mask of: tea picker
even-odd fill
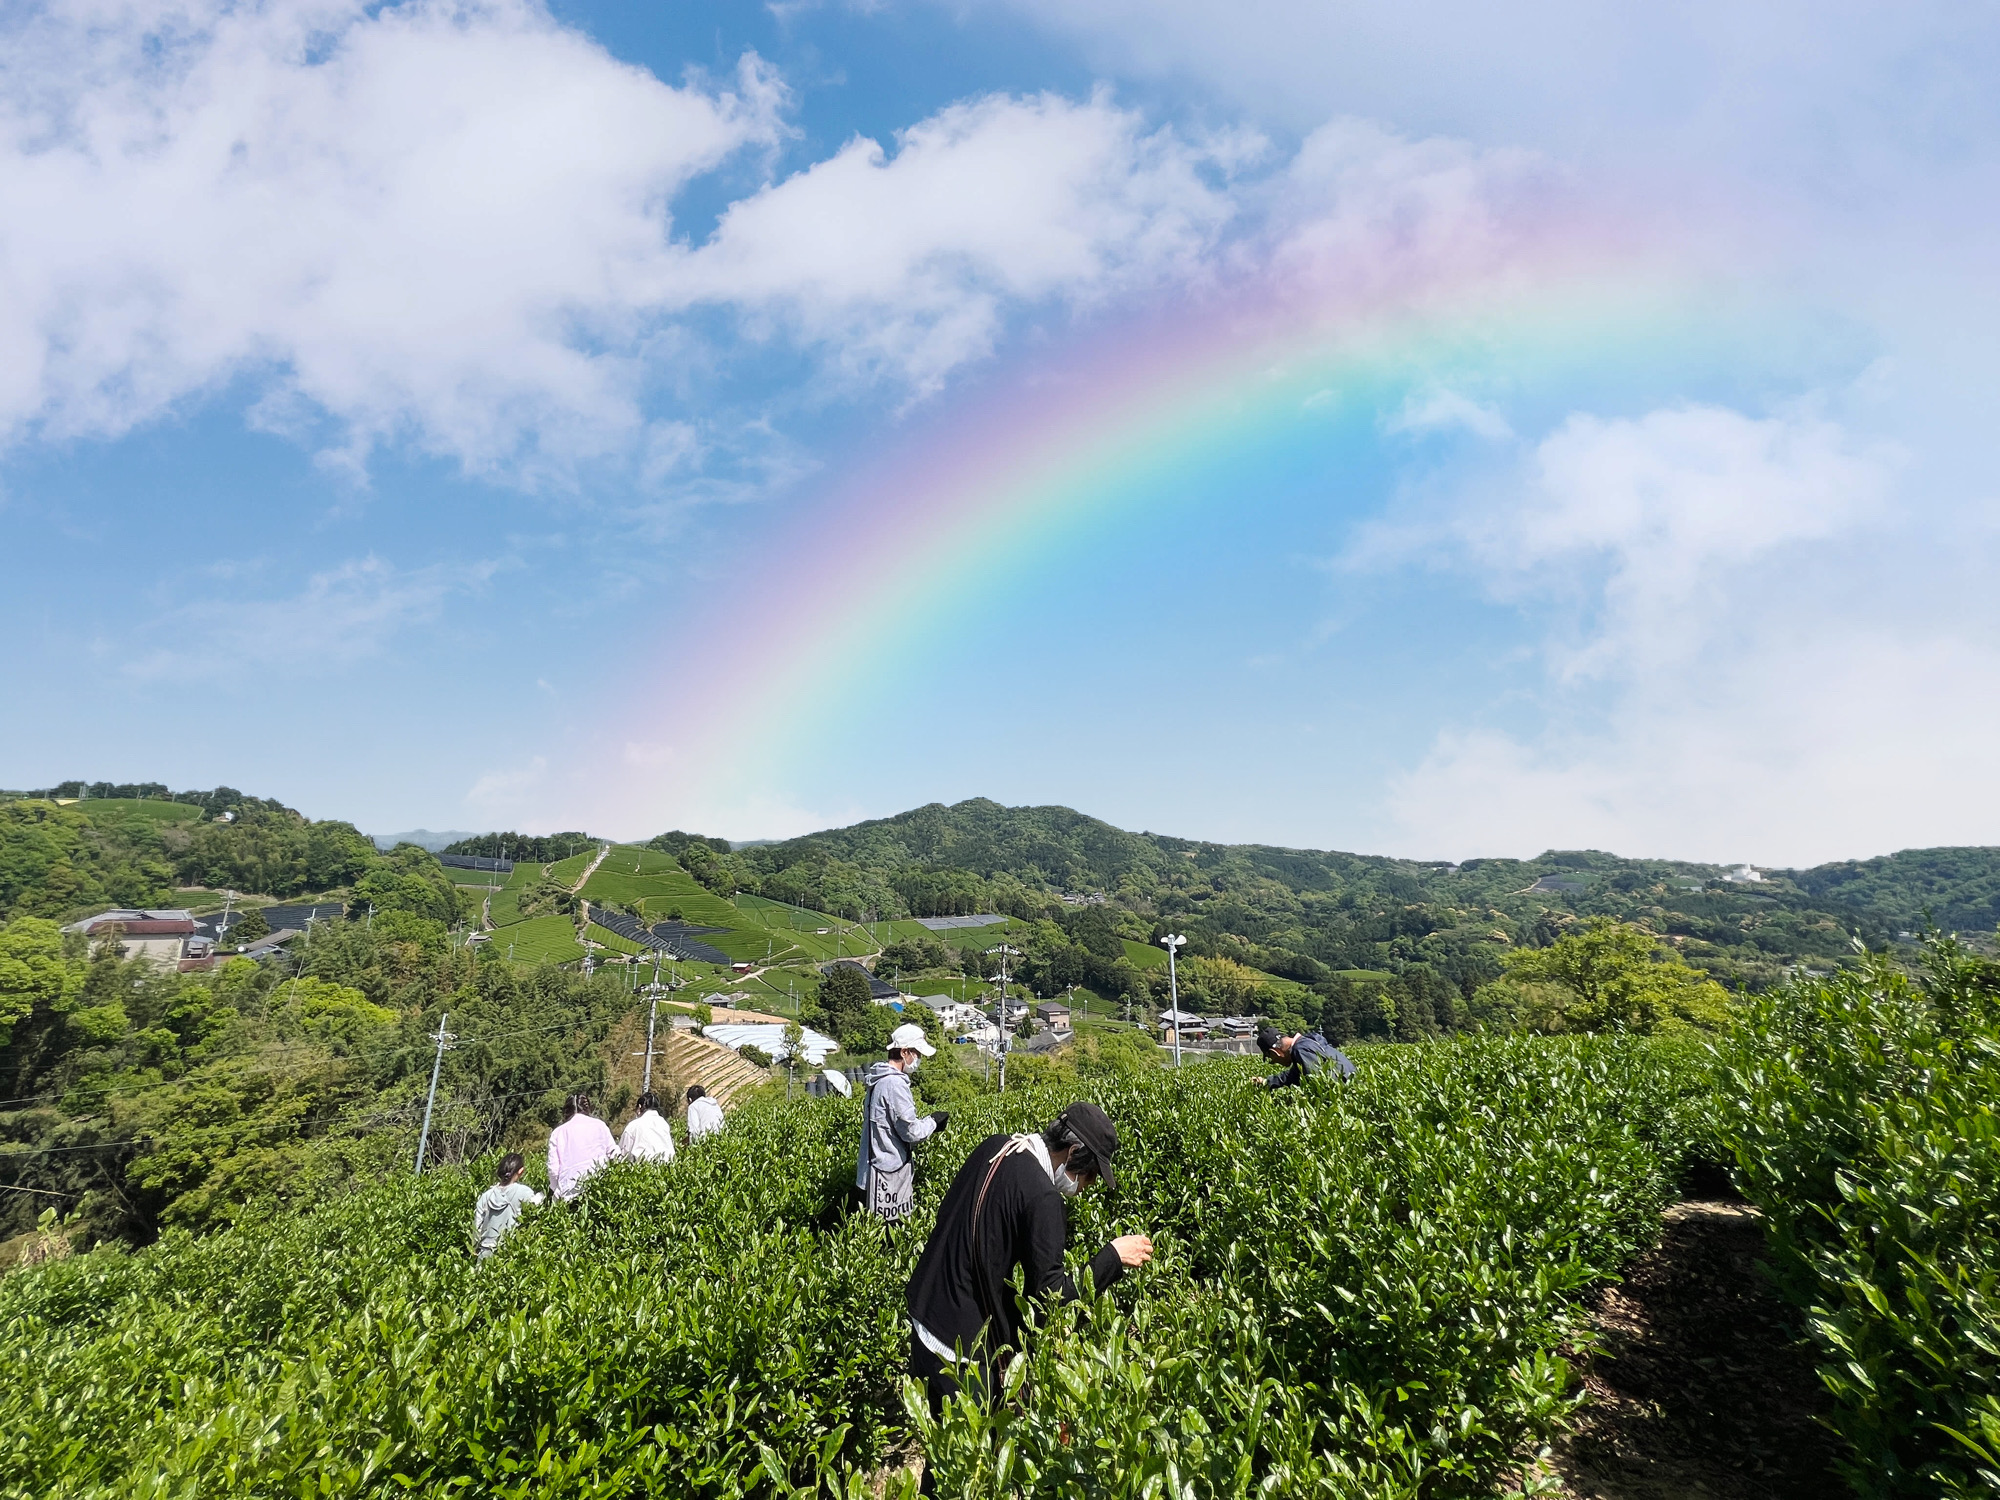
[[[909,1079],[923,1059],[937,1052],[916,1023],[906,1023],[895,1028],[890,1037],[886,1060],[872,1065],[865,1075],[866,1088],[855,1184],[866,1210],[889,1223],[898,1223],[909,1213],[914,1201],[914,1163],[912,1147],[945,1127],[950,1117],[944,1112],[918,1117]]]
[[[1099,1106],[1085,1102],[1070,1105],[1041,1133],[990,1136],[973,1151],[949,1188],[908,1288],[912,1335],[909,1372],[924,1383],[933,1416],[968,1382],[978,1392],[994,1392],[1005,1352],[1021,1348],[1026,1319],[1008,1284],[1016,1267],[1023,1268],[1028,1298],[1074,1300],[1079,1293],[1064,1264],[1068,1227],[1063,1201],[1098,1182],[1115,1187],[1112,1159],[1119,1145],[1116,1127]],[[1112,1240],[1090,1259],[1090,1274],[1100,1293],[1130,1269],[1147,1264],[1154,1251],[1149,1235],[1125,1235]],[[933,1492],[927,1470],[923,1492]]]
[[[1267,1059],[1284,1065],[1284,1070],[1261,1081],[1261,1086],[1269,1090],[1292,1086],[1329,1068],[1342,1080],[1352,1077],[1357,1069],[1351,1059],[1316,1030],[1285,1034],[1268,1027],[1260,1027],[1257,1036],[1259,1049]]]

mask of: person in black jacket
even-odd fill
[[[1068,1228],[1062,1200],[1097,1182],[1115,1186],[1111,1159],[1118,1146],[1116,1127],[1097,1105],[1081,1102],[1068,1107],[1040,1134],[990,1136],[973,1151],[950,1187],[907,1291],[913,1331],[909,1372],[924,1382],[934,1416],[967,1379],[991,1392],[1004,1352],[1021,1348],[1024,1314],[1008,1283],[1015,1267],[1023,1267],[1028,1297],[1076,1299],[1077,1290],[1063,1263]],[[1142,1266],[1153,1256],[1150,1236],[1128,1235],[1112,1240],[1090,1260],[1090,1273],[1100,1293],[1130,1268]]]
[[[1295,1085],[1329,1067],[1343,1080],[1353,1076],[1356,1069],[1352,1060],[1316,1030],[1285,1035],[1268,1026],[1259,1029],[1257,1038],[1260,1050],[1268,1060],[1286,1065],[1283,1071],[1262,1080],[1262,1086],[1268,1090]]]

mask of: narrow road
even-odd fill
[[[604,861],[611,849],[611,845],[605,844],[599,851],[596,857],[585,869],[571,888],[572,892],[579,892],[591,876]]]

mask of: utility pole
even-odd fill
[[[654,1038],[658,1000],[655,995],[650,1007],[642,1086],[642,1093],[650,1092],[652,1065],[654,1054]]]
[[[441,1017],[438,1031],[435,1036],[437,1046],[427,1099],[425,1114],[415,1164],[414,1175],[420,1176],[423,1169],[437,1086],[441,1069],[442,1054],[456,1037],[446,1029],[450,1013],[445,1012]]]
[[[1177,1069],[1181,1066],[1181,1041],[1182,1017],[1178,1003],[1176,957],[1178,948],[1187,941],[1184,935],[1174,935],[1170,934],[1158,940],[1168,949],[1170,968],[1170,988],[1174,1042],[1174,1062]]]
[[[1006,1060],[1011,1049],[1010,1042],[1011,1035],[1008,1025],[1008,978],[1007,958],[1011,950],[1003,942],[996,951],[1000,954],[1000,998],[998,1007],[999,1037],[999,1091],[1004,1093],[1006,1077]]]

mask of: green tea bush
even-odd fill
[[[1267,1096],[1246,1071],[1207,1067],[1104,1098],[1133,1145],[1120,1158],[1124,1193],[1080,1203],[1078,1242],[1093,1246],[1108,1234],[1155,1227],[1163,1250],[1144,1294],[1077,1308],[1057,1319],[1014,1373],[1037,1397],[982,1410],[956,1403],[936,1425],[911,1408],[947,1493],[997,1495],[1017,1490],[1111,1495],[1278,1493],[1396,1496],[1484,1494],[1574,1406],[1567,1365],[1554,1351],[1579,1334],[1575,1297],[1651,1241],[1688,1149],[1699,1077],[1687,1053],[1632,1041],[1514,1040],[1399,1048],[1374,1055],[1353,1082]]]
[[[1821,1356],[1820,1375],[1835,1399],[1834,1427],[1851,1448],[1843,1471],[1862,1497],[1989,1495],[2000,1490],[2000,1036],[2000,966],[1970,956],[1951,940],[1935,940],[1914,979],[1878,960],[1828,979],[1797,983],[1749,1002],[1740,1029],[1724,1046],[1722,1134],[1735,1155],[1742,1190],[1765,1211],[1782,1286],[1806,1313]]]
[[[1641,1041],[1515,1039],[1382,1050],[1349,1082],[1266,1095],[1248,1067],[1225,1063],[1093,1085],[1122,1128],[1121,1192],[1076,1201],[1074,1243],[1085,1253],[1117,1231],[1151,1229],[1161,1254],[1108,1297],[1057,1312],[1013,1376],[1033,1397],[952,1407],[938,1424],[906,1402],[904,1285],[951,1174],[986,1132],[1042,1125],[1071,1095],[1043,1088],[979,1100],[922,1154],[917,1219],[895,1233],[845,1211],[859,1106],[837,1099],[751,1107],[666,1167],[613,1166],[594,1178],[579,1203],[534,1210],[484,1266],[468,1254],[469,1206],[484,1181],[455,1171],[389,1182],[302,1215],[275,1215],[202,1238],[175,1232],[144,1252],[104,1249],[0,1280],[0,1356],[19,1377],[0,1386],[0,1494],[61,1497],[259,1495],[739,1496],[858,1490],[921,1440],[947,1493],[1471,1495],[1489,1493],[1576,1401],[1559,1348],[1578,1333],[1574,1297],[1649,1240],[1688,1144],[1699,1074],[1675,1051]]]

